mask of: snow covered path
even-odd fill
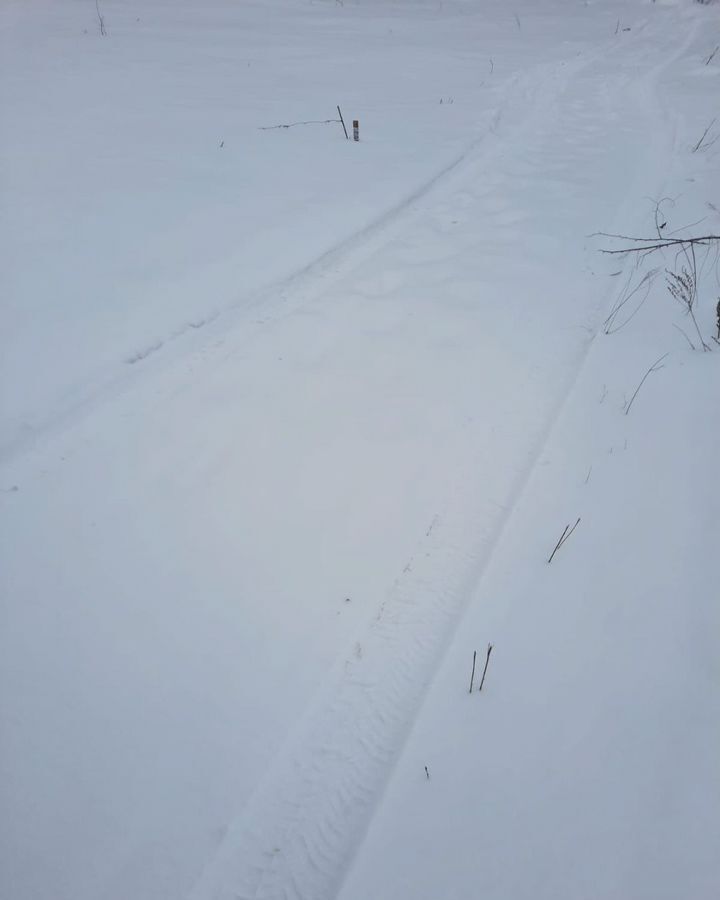
[[[380,608],[377,619],[355,647],[229,833],[220,852],[192,894],[193,900],[297,898],[335,898],[348,861],[353,856],[445,647],[538,459],[565,396],[577,378],[612,288],[601,278],[588,290],[584,239],[602,222],[628,227],[639,196],[659,194],[675,136],[659,115],[658,80],[690,44],[696,29],[690,25],[683,41],[661,39],[652,28],[629,48],[615,45],[529,73],[514,87],[489,139],[471,150],[458,168],[417,205],[401,233],[362,266],[373,271],[371,282],[360,272],[348,288],[369,300],[413,297],[412,311],[401,327],[419,341],[429,328],[450,347],[440,374],[430,352],[425,399],[438,381],[466,422],[435,420],[436,440],[459,428],[466,431],[469,457],[458,461],[448,493]],[[352,897],[467,896],[467,879],[453,886],[451,872],[424,890],[423,875],[407,880],[418,859],[414,843],[406,844],[406,869],[391,861],[403,837],[397,832],[380,832],[381,866],[371,857],[352,884]],[[426,320],[419,299],[442,298],[443,321]],[[500,311],[474,305],[479,284],[484,298],[496,296]],[[447,364],[459,367],[457,382],[447,384]],[[452,325],[459,303],[462,333]],[[372,322],[383,312],[372,305]],[[433,815],[425,824],[435,834]]]
[[[346,900],[414,899],[552,900],[582,897],[586,900],[712,900],[720,884],[720,703],[717,688],[720,675],[718,590],[708,564],[720,546],[720,491],[708,479],[720,456],[720,377],[711,354],[690,353],[671,337],[669,316],[640,305],[630,327],[608,337],[599,333],[477,584],[423,701],[341,889],[327,894]],[[692,158],[708,96],[697,92],[707,35],[702,20],[644,86],[665,111],[664,124],[672,144],[653,197],[668,191],[687,212],[718,212],[706,199],[720,184],[718,159]],[[665,351],[669,371],[629,410],[641,354],[653,359]],[[466,690],[472,654],[477,649],[481,669],[488,642],[493,649],[483,694]],[[565,523],[578,527],[549,566],[546,561]],[[717,288],[717,272],[708,279],[710,291]]]
[[[610,354],[598,358],[598,329],[621,285],[620,264],[599,255],[593,231],[645,228],[647,200],[676,188],[699,117],[666,90],[697,73],[688,61],[704,53],[703,20],[696,9],[632,1],[609,5],[519,4],[517,28],[504,3],[488,4],[486,16],[463,4],[419,4],[422,16],[372,3],[348,9],[342,34],[405,33],[419,100],[390,146],[357,145],[359,202],[344,220],[342,198],[320,199],[330,150],[295,131],[309,180],[298,188],[290,152],[248,137],[257,172],[272,178],[261,153],[276,153],[281,187],[295,192],[286,208],[274,196],[256,243],[244,243],[248,223],[228,204],[241,256],[192,271],[178,306],[149,305],[147,320],[159,333],[120,374],[106,360],[138,331],[109,328],[124,312],[105,306],[86,330],[99,347],[62,371],[58,386],[42,371],[25,396],[9,401],[1,476],[2,554],[2,773],[1,894],[20,900],[50,895],[60,900],[276,900],[349,898],[473,896],[478,872],[471,864],[447,887],[460,782],[428,807],[416,787],[434,789],[448,763],[471,771],[472,754],[451,756],[447,748],[484,737],[477,717],[455,736],[457,704],[435,689],[469,673],[469,652],[497,639],[490,679],[503,673],[501,629],[482,609],[516,627],[520,614],[487,593],[513,599],[539,576],[526,561],[516,583],[485,581],[498,565],[512,571],[521,543],[507,543],[509,531],[539,541],[574,514],[576,497],[563,495],[563,452],[607,490],[594,455],[608,425],[600,413],[581,417],[606,381],[615,404],[638,368],[637,348],[656,351],[653,329],[622,333]],[[455,33],[466,17],[493,39],[494,75],[451,106],[443,139],[435,101],[429,115],[425,93],[446,64],[458,93],[478,61]],[[322,52],[334,44],[337,10],[276,3],[292,51],[292,28],[322,29]],[[713,397],[710,376],[677,415],[691,434]],[[217,2],[211,16],[243,15],[242,41],[263,46],[250,27],[263,9]],[[505,866],[488,888],[505,897],[514,808],[500,819],[509,844],[491,845]],[[547,463],[555,479],[521,525],[517,517]],[[423,55],[438,33],[453,47],[429,74],[423,73]],[[50,319],[38,326],[37,352],[62,361]],[[570,612],[548,604],[549,620],[527,614],[545,641]],[[390,134],[398,110],[384,110],[380,74],[372,127]],[[701,539],[688,525],[699,554],[714,544],[713,494]],[[514,775],[530,790],[539,770],[530,766],[498,779],[498,793],[509,791]],[[715,448],[700,440],[691,457],[698,474],[712,465]],[[712,156],[694,160],[696,190],[712,184]],[[259,260],[235,304],[236,275],[256,252]],[[698,602],[687,628],[711,631],[712,617]],[[693,521],[682,484],[673,507],[684,527]],[[690,354],[678,384],[713,364]],[[126,321],[143,322],[142,302],[151,280],[133,298]],[[457,816],[468,861],[475,819]],[[526,829],[539,829],[547,797],[539,793]],[[190,222],[170,235],[187,249],[197,237]],[[704,705],[697,701],[698,731],[712,740]],[[596,705],[604,727],[614,711],[600,692]],[[515,710],[527,714],[520,682],[512,682]],[[224,289],[222,303],[201,296],[203,284]],[[653,819],[646,795],[633,827]],[[299,78],[312,55],[306,45],[292,74]],[[709,826],[696,854],[705,875]],[[210,38],[224,47],[228,30],[211,26]],[[307,75],[317,100],[324,70]],[[31,370],[18,347],[13,372]],[[174,328],[175,312],[201,327]],[[496,757],[527,737],[515,731]],[[590,628],[578,655],[594,653]],[[628,437],[652,455],[642,431]],[[253,113],[265,115],[262,98],[252,96]],[[23,307],[19,334],[33,331]],[[616,14],[632,29],[614,34]],[[566,431],[583,447],[575,460]],[[263,207],[260,189],[246,218]],[[416,864],[420,845],[432,871]],[[509,896],[524,897],[521,876]],[[212,203],[197,221],[212,221]]]
[[[0,152],[4,200],[0,215],[5,261],[4,329],[0,337],[0,456],[21,452],[158,363],[208,343],[212,323],[220,333],[245,320],[249,307],[264,306],[313,260],[344,244],[397,208],[461,155],[471,140],[486,131],[493,95],[501,101],[508,77],[530,65],[556,58],[559,31],[568,47],[615,28],[611,11],[591,16],[557,2],[541,11],[525,10],[527,37],[518,34],[514,17],[500,0],[485,0],[482,8],[464,4],[362,2],[358,5],[294,0],[181,2],[170,6],[161,0],[106,1],[107,41],[98,40],[95,5],[8,1],[0,11],[0,99],[5,127]],[[264,131],[268,125],[334,116],[337,103],[362,121],[362,149],[343,139],[339,124]]]

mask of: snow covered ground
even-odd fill
[[[599,253],[628,243],[595,232],[646,236],[720,233],[719,53],[720,7],[681,0],[517,0],[246,2],[102,2],[104,37],[93,4],[7,1],[1,12],[3,322],[0,380],[0,693],[0,896],[5,900],[124,900],[264,898],[713,898],[720,887],[720,672],[717,558],[720,541],[720,348],[712,341],[720,285],[716,256],[699,247],[697,322],[712,352],[702,352],[692,322],[666,290],[664,273],[689,263],[671,252],[638,258]],[[337,104],[361,123],[361,143],[346,142],[337,123],[264,130],[264,126],[334,117]],[[483,662],[488,642],[494,646],[483,691],[468,693],[473,650]],[[555,542],[579,517],[579,524],[548,566]],[[612,311],[655,268],[648,285]]]

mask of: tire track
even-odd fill
[[[178,365],[184,368],[188,356],[202,357],[207,346],[214,346],[227,335],[242,326],[245,340],[252,340],[258,328],[266,326],[289,314],[316,293],[319,282],[341,278],[364,258],[373,253],[384,243],[389,232],[401,225],[414,206],[450,176],[459,171],[485,141],[502,117],[502,109],[491,113],[491,128],[471,141],[464,150],[429,178],[374,220],[347,237],[290,275],[207,315],[198,321],[186,321],[165,334],[127,351],[114,370],[94,373],[91,387],[77,389],[59,410],[32,425],[24,423],[22,432],[0,442],[0,464],[8,463],[54,432],[85,417],[113,396],[127,392],[151,374],[165,373]],[[182,355],[179,361],[168,352],[181,343]],[[507,80],[517,84],[521,79],[516,74]]]
[[[554,399],[527,429],[534,435],[500,509],[485,498],[483,479],[461,479],[445,510],[426,526],[412,561],[399,577],[362,642],[362,657],[350,653],[318,698],[304,721],[226,836],[224,843],[190,895],[193,900],[277,900],[324,900],[336,896],[356,846],[360,843],[422,700],[471,594],[506,527],[593,345],[576,345],[574,364],[559,385]],[[559,69],[535,85],[526,99],[532,111],[513,139],[531,135],[535,141],[530,158],[552,154],[552,127],[563,113],[575,129],[568,153],[569,161],[591,153],[597,132],[588,128],[584,103],[571,108],[561,102],[564,91],[585,73],[592,83],[592,68],[606,48],[591,58]],[[650,67],[628,99],[642,121],[651,129],[653,86],[659,74],[683,51],[657,44],[646,54],[643,63],[660,58],[662,63]],[[488,159],[465,157],[452,168],[460,181],[482,170]],[[477,192],[475,201],[479,212],[488,193]],[[511,173],[513,180],[533,177],[532,166],[525,174]],[[628,71],[637,72],[641,62],[635,54]],[[546,89],[555,80],[553,92]]]

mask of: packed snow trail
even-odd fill
[[[335,897],[347,866],[359,844],[444,649],[531,472],[565,397],[577,376],[612,288],[604,281],[592,283],[584,270],[583,239],[602,223],[624,228],[638,216],[638,198],[660,192],[674,140],[658,113],[657,78],[686,48],[695,28],[688,24],[682,39],[648,25],[631,45],[605,44],[600,51],[526,74],[511,93],[493,142],[475,149],[455,172],[418,204],[412,222],[367,264],[373,275],[358,272],[351,286],[368,301],[420,294],[442,298],[443,320],[434,324],[452,348],[451,366],[474,348],[459,339],[453,319],[463,309],[462,327],[493,338],[482,344],[482,352],[495,354],[485,373],[493,381],[489,397],[486,384],[478,407],[487,435],[452,476],[453,486],[384,601],[375,623],[356,645],[229,832],[217,856],[192,893],[192,900],[276,900],[326,900]],[[499,314],[472,306],[473,292],[497,284]],[[452,400],[472,411],[473,384]],[[411,334],[417,326],[408,318],[402,325]],[[502,451],[492,435],[502,429]]]
[[[720,541],[720,489],[709,482],[720,455],[718,354],[691,350],[662,283],[645,304],[635,305],[629,325],[595,341],[438,667],[338,897],[342,900],[438,899],[589,900],[713,900],[720,884],[720,695],[719,611],[713,567]],[[694,148],[707,125],[707,109],[716,97],[720,73],[708,74],[706,61],[720,34],[720,19],[695,6],[697,24],[655,85],[673,147],[644,218],[642,234],[652,234],[653,224],[687,237],[699,220],[720,224],[720,212],[711,199],[720,183],[720,152],[700,157]],[[705,340],[713,326],[718,273],[709,256],[699,265],[698,315]],[[483,694],[467,695],[467,679],[473,650],[482,652],[487,640],[495,645]],[[549,566],[548,555],[565,522],[582,522]],[[664,361],[630,407],[633,391],[647,365],[663,354]],[[661,261],[671,267],[677,259],[646,257],[634,273],[634,283]],[[653,206],[658,200],[665,217],[656,220]]]

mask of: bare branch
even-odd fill
[[[624,247],[615,249],[601,248],[600,252],[610,255],[617,255],[631,253],[644,253],[648,251],[659,250],[673,247],[678,248],[685,248],[691,246],[707,246],[720,241],[720,235],[709,235],[687,238],[638,238],[600,232],[598,236],[601,236],[633,242],[639,245],[635,247]]]

